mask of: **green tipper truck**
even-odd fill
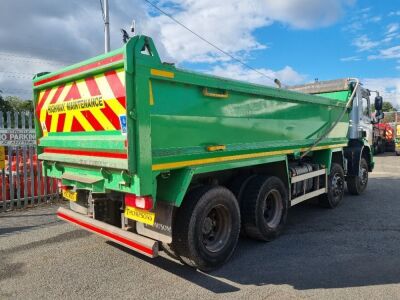
[[[70,209],[60,208],[57,214],[60,218],[150,257],[156,257],[160,248],[187,264],[208,272],[230,259],[241,232],[251,238],[270,242],[281,233],[285,224],[289,207],[311,198],[317,198],[324,207],[335,208],[342,200],[346,181],[349,192],[359,195],[365,190],[374,162],[361,120],[365,120],[363,102],[369,110],[369,94],[356,79],[323,82],[283,89],[274,88],[185,71],[161,62],[151,37],[137,36],[129,40],[122,48],[55,72],[38,74],[33,80],[39,157],[43,164],[43,171],[48,176],[60,179],[64,198],[70,200]],[[382,100],[378,98],[374,106],[379,110]]]

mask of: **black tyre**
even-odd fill
[[[257,175],[240,174],[232,180],[228,186],[228,188],[235,196],[239,204],[239,207],[241,207],[243,195],[246,186],[250,180],[256,176]]]
[[[378,153],[380,154],[385,152],[385,145],[383,140],[381,139],[379,139],[378,144]]]
[[[396,156],[400,156],[400,151],[396,151]]]
[[[344,173],[342,166],[334,162],[331,167],[330,173],[328,177],[328,193],[323,195],[319,196],[319,202],[323,207],[332,208],[336,208],[343,199],[345,182]]]
[[[379,151],[378,146],[379,145],[375,144],[373,146],[373,151],[374,155],[380,154],[379,153]]]
[[[285,185],[283,183],[279,178],[272,176],[264,176],[260,175],[251,179],[246,186],[243,197],[242,216],[242,222],[246,235],[252,238],[264,241],[270,241],[279,236],[286,222],[288,207],[288,197]]]
[[[197,268],[203,271],[210,271],[217,268],[226,262],[232,255],[236,247],[238,240],[240,228],[240,213],[239,206],[235,197],[232,192],[223,187],[207,187],[198,188],[186,196],[184,201],[176,216],[176,221],[173,228],[173,240],[172,247],[182,262],[192,267]]]
[[[230,189],[230,190],[235,196],[238,202],[241,212],[242,210],[243,196],[245,188],[250,180],[256,176],[257,175],[251,174],[253,175],[243,174],[242,174],[238,176],[229,184],[228,188]],[[242,218],[242,223],[240,231],[240,236],[242,237],[246,237],[246,235],[243,224],[243,220]]]
[[[359,176],[348,176],[347,179],[347,188],[349,193],[353,195],[358,195],[362,194],[365,190],[367,186],[368,182],[368,164],[365,158],[361,158],[360,163],[360,165]]]

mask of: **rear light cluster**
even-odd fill
[[[145,210],[149,210],[153,208],[153,200],[151,196],[137,196],[134,194],[125,194],[125,205],[128,206],[137,208]]]
[[[70,189],[70,187],[68,186],[62,185],[61,181],[57,181],[59,182],[57,184],[59,189],[63,191]]]

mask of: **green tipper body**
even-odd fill
[[[151,38],[143,36],[136,36],[120,49],[53,73],[34,78],[34,92],[38,115],[36,122],[39,158],[44,161],[44,171],[49,176],[62,179],[63,184],[100,193],[115,191],[146,195],[179,205],[193,176],[197,174],[254,165],[262,163],[287,160],[288,155],[297,156],[308,149],[337,120],[344,108],[349,96],[349,91],[319,96],[306,94],[180,70],[169,64],[162,64]],[[56,130],[56,124],[53,131],[40,120],[40,113],[46,121],[46,113],[57,108],[49,104],[39,107],[39,99],[45,90],[55,90],[60,86],[82,83],[90,77],[102,76],[110,71],[117,72],[120,79],[124,82],[126,105],[119,116],[120,129],[95,129],[96,121],[101,125],[101,120],[88,114],[91,105],[76,107],[73,113],[81,114],[77,121],[92,122],[92,126],[75,124],[75,131]],[[349,117],[346,113],[336,127],[314,150],[339,149],[347,145]],[[103,91],[99,91],[102,99],[92,105],[97,109],[110,99]],[[79,99],[86,103],[95,100],[83,97],[81,92]],[[59,110],[69,110],[64,105]],[[119,56],[119,60],[108,59]],[[96,96],[93,91],[89,96]],[[61,104],[68,102],[61,100]]]

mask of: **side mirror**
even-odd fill
[[[375,103],[374,101],[375,110],[377,111],[381,111],[383,107],[383,99],[382,97],[378,95],[378,96],[375,97]]]
[[[381,121],[384,117],[384,112],[383,112],[380,110],[376,110],[375,116],[374,120],[375,119],[372,123],[371,121],[372,124],[376,124],[380,123],[380,119]]]

